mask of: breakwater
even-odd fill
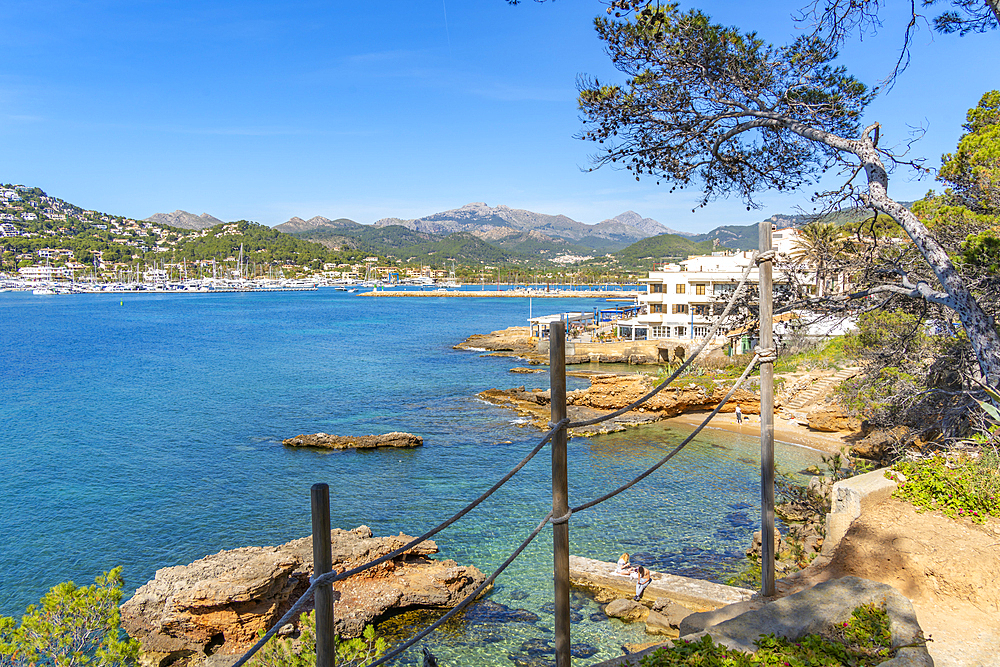
[[[409,290],[376,290],[359,294],[357,296],[378,297],[451,297],[474,298],[578,298],[591,298],[602,299],[615,298],[625,300],[631,300],[638,296],[639,292],[631,292],[596,290],[555,290],[551,291],[537,290],[480,290],[476,291],[468,290],[448,290],[440,289],[419,291]]]

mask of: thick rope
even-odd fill
[[[773,347],[767,348],[762,348],[759,346],[755,346],[754,352],[761,364],[766,363],[774,363],[777,359],[778,356],[777,349]]]
[[[679,368],[660,384],[645,395],[627,406],[603,416],[588,420],[570,423],[566,428],[573,428],[598,424],[626,413],[638,407],[667,387],[684,372],[715,337],[718,331],[728,316],[736,301],[742,293],[751,270],[756,266],[752,261],[745,269],[738,285],[720,317],[716,321],[712,328],[692,354],[683,362]]]
[[[378,660],[370,664],[369,667],[377,667],[398,656],[428,635],[461,611],[480,595],[522,552],[537,536],[549,521],[551,516],[550,511],[532,532],[498,569],[493,572],[476,590],[471,593],[457,605],[430,626],[412,638]]]
[[[756,252],[754,259],[755,264],[759,266],[762,263],[775,260],[777,256],[777,252],[772,249],[762,252]]]
[[[615,496],[630,488],[653,473],[689,444],[713,418],[717,415],[757,364],[759,358],[755,355],[741,376],[717,406],[689,436],[657,463],[632,480],[616,489],[600,497],[571,509],[572,514],[594,506]]]
[[[572,511],[570,509],[564,516],[553,518],[549,521],[554,525],[558,525],[563,524],[568,522],[572,515]]]
[[[329,572],[312,579],[309,587],[296,602],[268,632],[235,663],[232,667],[241,667],[273,637],[281,627],[295,620],[317,588],[349,577],[369,569],[403,554],[410,549],[440,532],[457,521],[466,514],[484,501],[516,474],[537,454],[559,429],[564,428],[568,423],[569,419],[563,419],[554,426],[528,455],[487,491],[446,521],[397,549],[379,558],[347,571],[339,573]]]

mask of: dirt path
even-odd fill
[[[911,504],[892,499],[872,508],[855,522],[831,560],[825,564],[818,563],[804,571],[801,579],[789,593],[828,579],[854,575],[892,585],[912,601],[920,624],[929,642],[928,649],[937,667],[1000,667],[1000,589],[997,585],[997,576],[1000,571],[1000,521],[993,518],[984,526],[948,518],[938,512],[917,513]]]

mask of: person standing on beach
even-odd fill
[[[735,417],[738,424],[739,425],[741,425],[743,420],[743,416],[739,405],[736,405],[735,412]]]

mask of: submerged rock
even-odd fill
[[[463,618],[468,622],[474,624],[486,624],[493,625],[517,622],[533,624],[539,620],[539,615],[524,609],[513,609],[505,605],[489,600],[484,600],[470,605],[463,613]]]
[[[312,537],[307,537],[278,546],[241,548],[212,554],[191,564],[160,569],[153,580],[140,587],[122,607],[122,625],[128,634],[140,641],[144,652],[167,662],[187,655],[238,654],[256,642],[259,631],[274,624],[306,589],[312,572]],[[335,584],[335,631],[346,638],[360,635],[365,625],[394,610],[425,607],[441,608],[454,606],[486,579],[476,567],[460,566],[451,560],[437,561],[428,558],[439,550],[433,541],[424,541],[392,560]],[[365,525],[351,531],[331,530],[333,570],[342,572],[394,551],[413,539],[408,536],[374,537]]]
[[[392,432],[388,434],[360,436],[339,436],[321,433],[307,435],[305,434],[283,440],[283,445],[291,447],[312,447],[332,449],[347,449],[351,448],[362,449],[382,447],[408,448],[422,446],[424,438],[412,434],[401,432]]]

